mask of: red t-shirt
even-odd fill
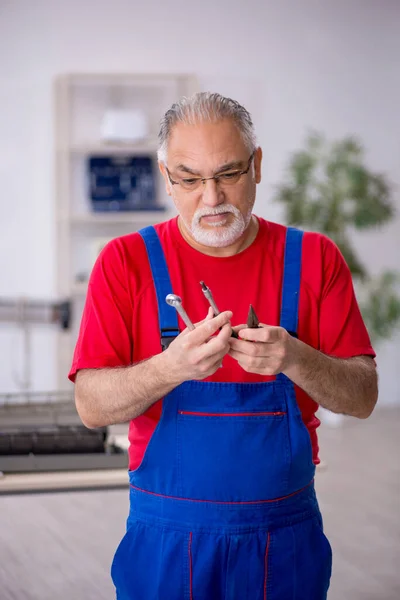
[[[112,240],[102,251],[92,271],[78,340],[69,377],[73,382],[77,370],[130,365],[160,352],[160,337],[156,296],[144,241],[137,232]],[[165,254],[174,293],[179,295],[193,323],[204,319],[209,306],[198,283],[203,279],[211,290],[218,308],[233,311],[232,325],[245,324],[250,302],[261,322],[279,326],[286,227],[259,218],[260,227],[256,238],[249,248],[236,255],[227,257],[214,257],[203,254],[191,247],[182,236],[176,218],[155,226]],[[332,241],[319,233],[304,233],[303,244],[298,334],[302,341],[328,355],[344,358],[359,355],[375,356],[354,295],[351,274],[340,252]],[[161,415],[162,399],[130,423],[129,469],[133,470],[139,465]],[[242,382],[255,382],[266,381],[273,378],[245,372],[232,357],[226,356],[220,369],[205,381]],[[312,442],[314,462],[319,463],[316,428],[321,424],[315,415],[318,405],[300,389],[296,387],[296,397]],[[186,327],[179,319],[181,331]]]

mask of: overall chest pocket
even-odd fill
[[[226,502],[240,502],[273,499],[285,495],[287,491],[290,460],[290,453],[287,414],[285,410],[280,407],[267,411],[241,412],[201,412],[193,410],[178,410],[177,421],[177,458],[180,496],[196,499]]]

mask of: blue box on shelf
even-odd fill
[[[152,156],[124,156],[103,156],[89,157],[88,164],[89,185],[92,208],[95,212],[121,211],[166,210],[156,202],[156,185],[153,160]]]

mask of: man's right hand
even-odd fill
[[[201,380],[212,375],[221,366],[223,357],[230,351],[229,343],[232,330],[230,323],[232,312],[226,311],[214,317],[210,307],[206,320],[196,323],[194,330],[190,331],[186,329],[178,335],[163,354],[165,365],[168,375],[179,383],[189,380]]]

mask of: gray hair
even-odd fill
[[[211,122],[216,122],[225,119],[232,119],[237,127],[246,146],[251,153],[257,148],[257,141],[250,113],[241,105],[236,101],[216,93],[204,92],[199,92],[190,97],[184,97],[176,103],[175,102],[165,114],[161,121],[159,135],[159,148],[157,153],[159,162],[166,162],[167,154],[167,148],[173,127],[179,122],[191,125],[206,121]]]

